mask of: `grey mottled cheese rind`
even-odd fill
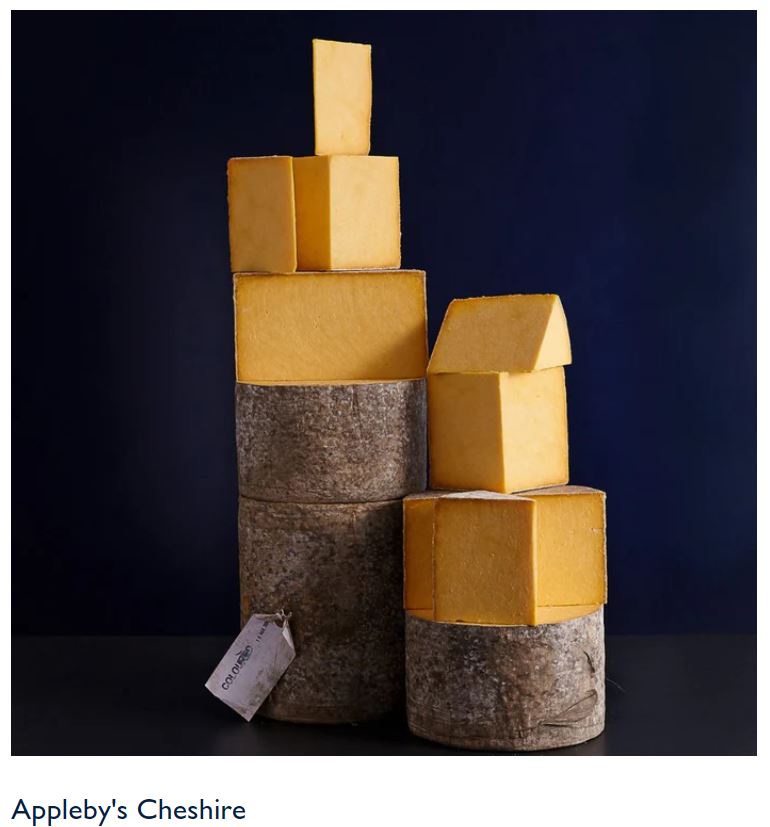
[[[423,490],[427,483],[427,411],[425,379],[400,381],[344,384],[270,385],[236,384],[236,425],[239,489],[243,496],[270,501],[335,503],[385,501]]]
[[[258,713],[268,717],[296,722],[321,723],[350,723],[382,717],[403,702],[404,682],[403,612],[401,606],[402,570],[401,546],[402,514],[400,501],[360,504],[310,504],[263,502],[240,497],[239,508],[240,576],[242,623],[253,613],[291,611],[290,625],[297,656]]]
[[[571,746],[594,738],[603,731],[605,716],[605,663],[603,610],[566,622],[534,626],[504,626],[440,623],[406,614],[406,678],[408,723],[411,731],[418,736],[447,745],[469,749],[531,751]]]

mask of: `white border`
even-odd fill
[[[766,771],[760,776],[761,758],[575,758],[463,756],[455,758],[273,758],[10,758],[8,667],[2,691],[5,756],[0,774],[0,818],[23,827],[27,820],[9,821],[18,797],[37,803],[54,803],[59,799],[117,800],[130,805],[145,797],[161,797],[176,803],[192,803],[202,796],[247,805],[247,823],[294,825],[337,824],[479,825],[513,823],[596,827],[597,823],[721,825],[752,822],[766,810]],[[8,399],[3,407],[6,427],[1,456],[5,486],[2,516],[4,572],[10,572],[10,418]],[[758,15],[759,31],[759,97],[759,148],[769,146],[767,125],[767,63],[763,47],[768,44],[764,6]],[[10,387],[10,301],[7,287],[3,310],[2,361],[5,395]],[[10,14],[2,19],[6,75],[2,86],[6,113],[10,111]],[[760,430],[759,502],[768,494],[767,440]],[[5,580],[6,607],[3,613],[2,660],[9,667],[10,577]],[[767,325],[759,311],[759,365],[769,364]],[[767,381],[760,371],[759,421],[768,422]],[[767,244],[759,230],[758,273],[767,276]],[[152,7],[137,2],[105,6],[114,9],[177,8],[176,4]],[[767,562],[759,553],[760,590],[766,595]],[[10,253],[9,216],[5,219],[2,239],[8,262]],[[13,3],[13,9],[55,9],[53,4]],[[760,280],[759,308],[767,311],[767,289]],[[767,184],[767,171],[760,148],[759,184]],[[760,755],[767,722],[760,703]],[[760,688],[767,694],[765,662],[760,660]],[[761,641],[766,631],[767,614],[760,600]],[[565,4],[532,3],[529,9],[565,8]],[[766,210],[759,198],[759,228],[766,228]],[[760,525],[760,547],[766,552],[766,525]],[[244,3],[232,3],[228,9],[266,8]],[[600,3],[593,8],[641,8]],[[104,4],[86,3],[73,8],[105,8]],[[756,5],[730,4],[731,9],[755,9]],[[368,9],[394,9],[400,6],[373,4]],[[6,190],[10,199],[9,165],[6,165]],[[704,8],[686,2],[677,8]],[[287,2],[271,8],[297,8]],[[664,5],[647,5],[645,9],[665,9]],[[9,145],[8,126],[3,135]],[[123,823],[142,821],[133,817]]]

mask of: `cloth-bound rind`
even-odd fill
[[[291,613],[290,625],[297,656],[260,709],[259,715],[301,723],[352,723],[381,717],[403,703],[404,667],[401,542],[402,521],[401,502],[334,504],[261,502],[241,497],[239,506],[240,575],[242,623],[252,614],[280,609]]]
[[[236,384],[236,428],[240,495],[267,501],[340,503],[386,501],[425,489],[427,476],[426,397],[425,379],[384,382],[362,382],[349,384],[257,385],[240,383]]]
[[[571,746],[598,736],[605,726],[605,664],[603,610],[565,622],[534,626],[487,626],[436,622],[406,613],[406,678],[409,729],[418,736],[450,746],[480,750],[535,751]]]

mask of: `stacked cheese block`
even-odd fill
[[[313,41],[316,156],[235,158],[228,163],[228,196],[236,330],[236,422],[240,502],[239,527],[242,622],[255,613],[289,612],[297,656],[260,711],[285,720],[329,723],[358,721],[382,715],[401,702],[403,694],[402,497],[426,488],[426,379],[427,349],[425,273],[400,268],[400,208],[397,158],[370,156],[371,66],[369,45]]]
[[[571,362],[570,340],[561,301],[554,295],[518,295],[453,301],[447,311],[428,369],[431,490],[404,499],[407,705],[411,731],[434,740],[462,747],[529,750],[568,746],[598,735],[604,726],[604,657],[602,604],[606,601],[605,494],[594,489],[568,485],[568,444],[564,366]]]

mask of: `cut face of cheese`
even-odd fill
[[[228,161],[228,203],[231,268],[233,272],[250,271],[294,272],[297,266],[294,188],[292,158],[284,156],[233,158]]]
[[[536,502],[538,526],[538,606],[557,606],[605,603],[606,599],[605,494],[598,490],[577,486],[560,486],[540,490],[523,492],[519,495]]]
[[[425,492],[405,497],[403,501],[404,535],[404,608],[408,610],[417,610],[429,612],[432,618],[433,610],[433,548],[434,508],[436,499],[441,495],[437,492]]]
[[[326,270],[368,268],[396,268],[400,266],[400,214],[398,158],[358,155],[294,158],[294,171],[298,265],[301,270]]]
[[[430,360],[428,373],[495,372],[522,373],[571,364],[571,348],[565,315],[559,297],[555,295],[509,295],[455,300],[449,305]]]
[[[428,374],[429,447],[431,487],[441,489],[484,489],[495,491],[505,491],[502,416],[499,374]]]
[[[372,98],[371,45],[348,43],[314,39],[312,43],[313,55],[314,118],[315,126],[315,155],[369,154],[370,149],[370,129]]]
[[[507,496],[482,490],[452,494],[430,491],[407,498],[404,503],[405,609],[436,621],[487,624],[541,624],[562,622],[593,613],[607,600],[606,569],[605,494],[595,489],[578,486],[560,486]]]
[[[565,377],[563,368],[556,367],[527,374],[499,374],[500,388],[500,405],[502,413],[505,484],[504,491],[508,492],[568,482],[568,436]]]
[[[536,533],[535,505],[532,501],[519,498],[496,498],[457,495],[438,499],[435,506],[434,549],[434,608],[436,621],[535,625],[537,600]]]
[[[236,274],[234,280],[236,359],[237,381],[258,384],[274,382],[336,382],[414,379],[425,375],[427,346],[425,274],[422,270],[335,273],[255,274]]]
[[[431,487],[441,489],[481,489],[503,493],[537,487],[566,483],[568,479],[568,458],[566,392],[563,368],[557,368],[520,374],[486,373],[428,374],[428,393]]]

